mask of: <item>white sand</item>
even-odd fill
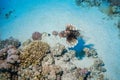
[[[60,2],[53,3],[55,2],[48,3],[44,5],[35,6],[34,8],[25,12],[20,16],[19,16],[13,20],[12,20],[8,23],[6,23],[3,27],[2,25],[0,29],[2,34],[1,35],[3,39],[7,38],[10,36],[12,36],[19,39],[19,40],[23,41],[31,37],[31,35],[34,31],[47,32],[52,32],[53,30],[57,30],[59,31],[64,30],[66,24],[70,24],[69,23],[74,25],[78,27],[77,28],[82,30],[86,40],[87,45],[88,44],[94,44],[95,49],[96,48],[99,55],[103,60],[105,63],[107,70],[107,76],[111,78],[112,80],[116,80],[120,79],[120,69],[119,64],[120,66],[120,59],[119,61],[120,55],[120,41],[118,38],[118,31],[115,25],[114,25],[117,21],[117,19],[112,20],[102,13],[96,8],[86,8],[81,9],[73,4],[73,1],[68,2],[68,0],[63,4],[63,0]],[[54,44],[54,40],[50,42]],[[16,9],[17,11],[17,8]],[[104,18],[106,19],[103,19]]]

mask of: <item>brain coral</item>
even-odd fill
[[[25,67],[24,68],[29,66],[30,65],[34,65],[39,64],[40,60],[44,57],[49,50],[49,45],[47,43],[39,41],[35,41],[31,42],[28,46],[27,45],[24,49],[21,53],[20,57],[21,61],[21,67]]]

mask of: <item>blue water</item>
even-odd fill
[[[75,0],[0,0],[0,38],[4,39],[9,37],[12,36],[19,39],[21,41],[23,41],[31,37],[31,35],[34,31],[47,32],[53,32],[51,31],[56,30],[60,31],[65,29],[65,25],[68,24],[72,24],[76,26],[77,26],[78,29],[82,29],[85,36],[86,37],[87,35],[87,39],[83,40],[80,39],[80,42],[75,48],[78,52],[82,50],[84,46],[89,46],[87,47],[94,45],[94,47],[98,52],[99,56],[102,57],[103,61],[105,62],[105,66],[107,69],[107,73],[106,75],[112,79],[110,80],[119,80],[120,78],[120,69],[119,64],[120,66],[120,59],[119,61],[120,55],[120,41],[118,38],[118,30],[114,24],[115,20],[112,20],[108,18],[107,15],[106,15],[102,13],[96,8],[81,8],[77,6],[76,5],[74,1]],[[8,19],[5,18],[5,14],[9,12],[10,10],[14,10],[13,11]],[[102,18],[106,18],[106,17],[109,19],[107,20],[108,19],[103,20]]]

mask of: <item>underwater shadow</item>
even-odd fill
[[[69,50],[75,50],[76,52],[76,57],[79,59],[83,59],[83,58],[85,55],[84,50],[83,52],[84,47],[90,48],[94,46],[93,44],[87,44],[86,46],[86,43],[84,39],[82,38],[78,38],[78,44],[72,48],[69,48]]]

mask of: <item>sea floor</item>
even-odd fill
[[[8,19],[9,21],[2,19],[4,20],[0,20],[0,23],[2,23],[2,25],[0,25],[0,35],[1,39],[5,39],[11,36],[12,36],[18,39],[22,42],[23,42],[31,37],[31,34],[36,31],[50,33],[55,30],[59,31],[64,30],[66,25],[68,24],[72,24],[76,26],[82,33],[84,37],[83,37],[85,41],[85,45],[89,44],[93,44],[95,49],[97,50],[98,54],[104,62],[105,64],[105,68],[107,69],[106,76],[112,80],[116,80],[120,79],[120,66],[119,68],[120,63],[119,56],[120,58],[119,52],[120,54],[120,40],[118,36],[119,32],[116,25],[115,24],[117,23],[118,17],[110,17],[103,13],[99,11],[100,10],[96,7],[92,7],[92,8],[85,7],[81,8],[75,5],[72,0],[68,1],[70,0],[62,1],[64,0],[58,1],[56,0],[55,2],[53,0],[49,3],[45,1],[45,3],[43,0],[43,4],[39,3],[42,5],[37,4],[36,6],[34,5],[29,5],[32,3],[28,3],[30,4],[25,6],[28,8],[21,10],[18,9],[22,9],[22,8],[18,6],[19,7],[14,8],[16,12],[14,13],[12,13],[16,15],[16,17],[12,17],[12,19]],[[50,40],[47,42],[53,42],[56,40]],[[21,15],[17,12],[23,13]],[[86,65],[87,63],[83,64]],[[15,6],[14,4],[13,8]]]

